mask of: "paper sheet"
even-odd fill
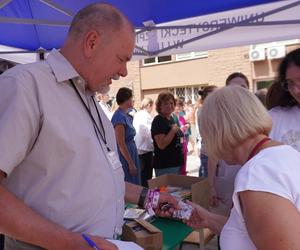
[[[136,244],[132,242],[123,241],[115,240],[107,240],[109,241],[116,245],[119,249],[120,250],[143,250],[143,248]]]

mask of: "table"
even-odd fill
[[[166,218],[156,217],[152,222],[151,220],[151,224],[158,228],[162,232],[163,236],[163,246],[162,250],[173,250],[176,246],[180,245],[183,241],[193,230],[192,228],[181,222],[176,220]],[[126,208],[132,208],[137,206],[129,203],[126,203]]]
[[[182,222],[164,218],[156,218],[151,224],[153,225],[162,231],[163,235],[163,250],[173,250],[176,246],[180,245],[183,240],[194,230],[183,223]]]

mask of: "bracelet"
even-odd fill
[[[144,187],[143,188],[140,194],[138,202],[138,206],[142,208],[144,208],[145,204],[145,200],[148,193],[148,189]]]
[[[148,213],[152,216],[155,215],[154,209],[158,207],[160,192],[159,194],[159,189],[150,189],[147,194],[147,198],[145,202],[145,208]]]

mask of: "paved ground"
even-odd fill
[[[204,249],[207,250],[218,250],[217,243],[217,237],[216,237],[212,239],[209,243],[205,245]],[[182,250],[196,250],[200,249],[199,245],[194,244],[184,243],[181,249]],[[177,249],[179,250],[179,248]]]
[[[187,159],[187,167],[188,175],[193,176],[197,176],[198,178],[200,164],[200,160],[199,156],[195,153],[191,153],[191,151],[190,150]]]

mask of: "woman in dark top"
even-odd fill
[[[154,167],[156,176],[173,173],[178,175],[183,162],[183,134],[178,126],[172,117],[172,113],[175,107],[175,98],[171,93],[167,92],[160,93],[156,102],[156,110],[158,114],[154,119],[152,123],[151,132],[154,144]]]

